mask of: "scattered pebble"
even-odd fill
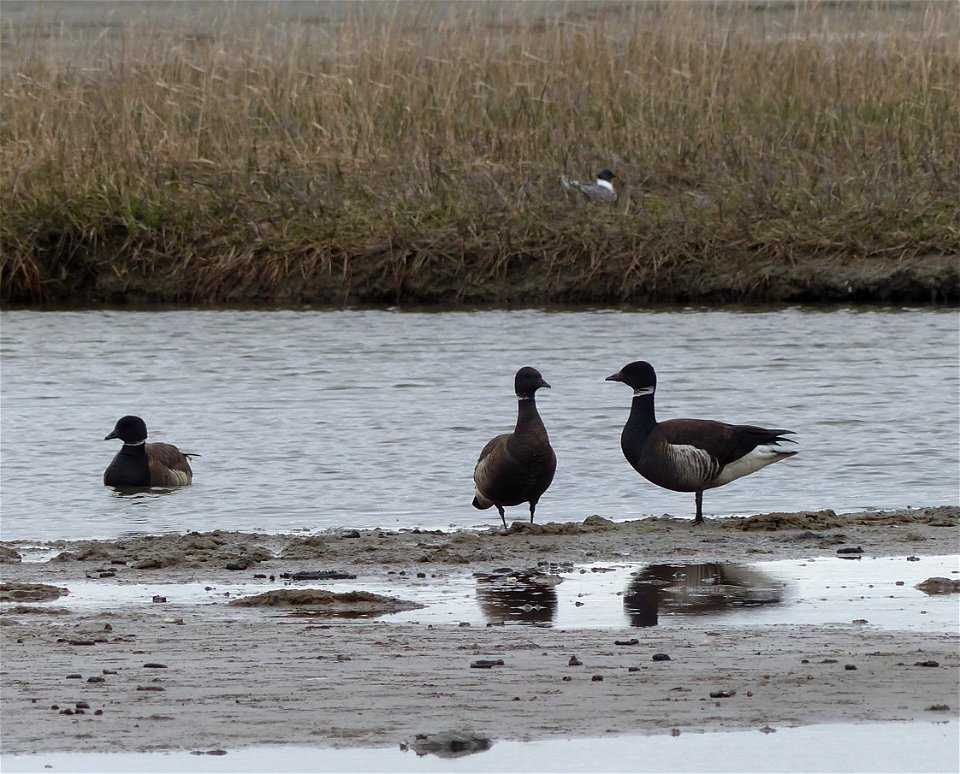
[[[591,681],[597,682],[602,681],[604,680],[604,676],[597,674],[591,676]]]
[[[655,653],[652,657],[652,661],[670,661],[671,659],[669,655],[665,653]]]
[[[844,667],[845,670],[850,671],[855,671],[857,670],[857,666],[853,664],[846,664]]]
[[[501,659],[480,659],[471,663],[470,668],[489,669],[495,666],[503,666],[505,662]]]
[[[75,673],[67,675],[65,679],[82,679],[82,675],[77,673]]]
[[[935,704],[926,708],[926,711],[932,711],[937,712],[948,711],[950,710],[950,706],[946,704]]]
[[[87,683],[100,683],[105,682],[105,678],[102,676],[92,676],[87,679]]]
[[[72,646],[92,646],[96,644],[94,640],[69,640],[68,644]]]
[[[839,555],[847,555],[856,554],[858,555],[863,553],[863,549],[859,546],[854,547],[845,547],[838,549],[836,553]]]
[[[905,561],[912,562],[916,562],[920,561],[920,557],[916,556],[908,556]]]
[[[638,672],[640,671],[640,667],[636,666],[631,666],[629,667],[628,668],[628,672]]]
[[[165,687],[153,685],[151,686],[137,686],[136,690],[146,692],[158,692],[165,691]]]
[[[729,698],[733,697],[737,692],[733,690],[720,690],[718,691],[714,691],[709,693],[710,698]]]
[[[155,603],[165,603],[167,602],[167,598],[165,596],[155,595],[152,598],[152,602]]]
[[[939,662],[932,660],[927,660],[923,661],[919,661],[915,662],[914,666],[929,667],[939,667]]]
[[[639,644],[639,640],[635,638],[630,638],[632,639],[620,641],[619,639],[613,643],[618,646],[631,646]]]
[[[144,669],[145,668],[167,669],[167,665],[160,663],[148,662],[143,665]]]
[[[575,656],[571,656],[568,662],[568,666],[582,666],[582,662]]]
[[[80,701],[75,704],[76,709],[90,709],[90,705],[88,703],[84,701]]]

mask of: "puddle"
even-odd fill
[[[700,625],[760,626],[779,624],[814,625],[862,623],[890,630],[958,631],[960,614],[956,595],[928,596],[914,586],[932,576],[958,578],[958,556],[947,556],[908,561],[907,557],[864,558],[854,561],[830,558],[739,564],[644,564],[594,565],[553,572],[508,571],[439,579],[402,578],[397,581],[372,583],[348,579],[287,583],[288,587],[367,591],[421,603],[426,608],[381,616],[380,620],[392,623],[551,626],[560,628],[665,627]],[[179,605],[224,605],[232,599],[281,587],[282,581],[223,584],[128,584],[105,580],[68,582],[70,594],[56,602],[78,613],[130,605],[156,605],[158,610]],[[276,615],[276,611],[246,611],[230,607],[231,615]],[[155,596],[166,599],[164,605],[154,603]]]
[[[495,741],[488,749],[460,758],[418,755],[411,749],[404,751],[398,746],[369,749],[333,749],[294,747],[246,748],[213,755],[187,752],[155,753],[56,753],[22,756],[3,755],[0,760],[4,774],[43,772],[231,772],[496,772],[663,772],[686,771],[734,772],[956,772],[960,766],[960,728],[956,722],[942,723],[845,725],[826,725],[733,732],[683,733],[679,735],[629,736],[527,742]]]

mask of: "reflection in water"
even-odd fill
[[[736,608],[776,604],[782,601],[784,584],[759,571],[742,565],[708,563],[685,565],[649,565],[634,574],[623,596],[623,606],[631,625],[638,627],[657,626],[659,614],[706,615],[721,613]]]
[[[485,573],[477,573],[477,598],[482,612],[488,623],[500,625],[510,623],[550,626],[556,617],[558,600],[555,588],[563,579],[558,575],[547,574],[536,570],[516,571],[506,569]]]
[[[182,487],[151,487],[114,486],[116,487],[107,487],[112,490],[111,494],[115,497],[126,498],[137,500],[148,500],[160,496],[168,495],[182,490]]]

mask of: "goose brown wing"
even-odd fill
[[[508,433],[494,437],[486,444],[480,454],[474,472],[474,480],[478,491],[486,496],[490,489],[493,482],[497,475],[497,470],[502,458],[506,453],[506,442],[509,437]]]
[[[704,450],[714,458],[722,467],[748,454],[759,445],[791,440],[781,437],[786,434],[793,434],[790,430],[764,428],[750,425],[733,425],[711,420],[683,419],[675,419],[657,424],[657,430],[669,444],[688,445]]]
[[[176,446],[164,443],[148,443],[146,447],[152,486],[180,486],[190,484],[192,480],[192,471],[187,458]]]

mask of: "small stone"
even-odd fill
[[[60,710],[58,714],[65,715],[71,715],[71,716],[75,714],[73,709],[68,708]]]
[[[562,677],[562,681],[568,682],[573,680],[572,679],[570,676],[569,676],[566,676]]]
[[[920,557],[916,556],[908,556],[905,561],[912,562],[916,562],[920,561]]]
[[[914,666],[929,667],[939,667],[939,662],[932,660],[927,660],[923,661],[919,661],[915,662]]]
[[[571,656],[568,662],[568,666],[582,666],[582,662],[575,656]]]
[[[87,679],[87,683],[101,683],[105,682],[105,678],[102,676],[92,676]]]
[[[846,664],[843,668],[847,671],[855,671],[857,670],[857,666],[853,664]]]
[[[709,693],[710,698],[729,698],[733,697],[736,693],[736,691],[730,690],[717,690]]]
[[[950,711],[950,706],[946,704],[935,704],[926,708],[926,711],[941,712]]]
[[[72,646],[92,646],[96,644],[94,640],[71,640],[67,643]]]
[[[136,690],[144,692],[161,692],[165,690],[163,686],[152,685],[150,686],[137,686]]]
[[[628,668],[628,672],[638,672],[640,671],[640,667],[636,666],[631,666],[629,667]]]
[[[76,709],[90,709],[90,705],[88,703],[84,701],[80,701],[75,704]]]
[[[840,555],[853,554],[863,554],[863,549],[859,546],[854,547],[845,547],[838,549],[836,553]]]
[[[155,603],[165,603],[167,602],[167,598],[165,596],[155,595],[152,598],[152,602]]]
[[[148,662],[143,665],[144,668],[165,669],[167,668],[167,665],[160,663]]]
[[[97,716],[101,716],[104,714],[102,709],[95,710],[93,714]]]
[[[632,639],[622,641],[618,640],[614,641],[614,644],[618,646],[633,646],[639,644],[639,640],[635,638],[630,638]]]
[[[495,666],[503,666],[505,662],[501,659],[480,659],[470,663],[470,668],[489,669]]]
[[[67,675],[65,679],[82,679],[82,675],[77,673],[75,673]]]
[[[655,653],[652,657],[652,661],[670,661],[671,657],[665,653]]]
[[[591,681],[596,682],[603,681],[604,679],[605,678],[601,675],[597,674],[591,676]]]

